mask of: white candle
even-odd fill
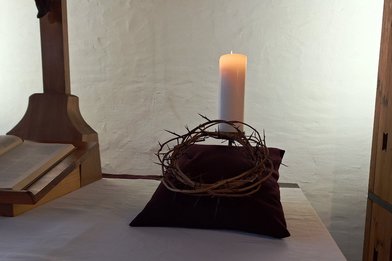
[[[220,119],[228,121],[244,121],[244,94],[247,60],[247,56],[240,54],[232,54],[221,55],[219,62],[220,78],[221,83],[220,90]],[[235,131],[232,127],[226,124],[220,124],[219,131],[226,132],[231,132]],[[238,127],[243,131],[243,125],[239,123]]]

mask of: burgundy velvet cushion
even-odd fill
[[[150,200],[140,214],[131,222],[130,226],[154,226],[177,227],[212,229],[226,229],[237,230],[265,235],[277,238],[283,238],[289,236],[280,199],[280,192],[278,182],[279,175],[275,174],[265,181],[259,191],[252,195],[238,198],[195,196],[171,192],[161,183]],[[189,176],[199,176],[203,182],[210,182],[236,175],[252,167],[252,163],[241,148],[216,145],[194,145],[189,148],[180,161],[180,169]],[[269,148],[275,170],[279,170],[284,151],[276,148]]]

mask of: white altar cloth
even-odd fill
[[[281,188],[282,202],[291,237],[280,240],[253,234],[232,231],[150,227],[129,227],[129,223],[143,208],[158,185],[158,181],[146,180],[103,179],[19,216],[11,218],[0,216],[0,261],[7,261],[82,261],[95,260],[120,261],[124,260],[147,261],[159,260],[190,261],[196,260],[205,261],[231,261],[290,260],[301,261],[346,260],[323,224],[299,188]]]

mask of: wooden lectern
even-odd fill
[[[0,215],[7,216],[15,216],[50,200],[63,195],[101,178],[101,172],[100,157],[97,133],[85,122],[79,111],[78,98],[70,93],[69,54],[67,28],[67,15],[66,0],[35,0],[39,11],[42,55],[43,87],[43,93],[37,93],[30,96],[27,111],[21,121],[11,130],[6,134],[18,136],[23,139],[43,143],[65,143],[72,144],[77,148],[44,174],[32,184],[21,190],[0,189]]]

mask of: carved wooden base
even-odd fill
[[[40,142],[70,143],[77,146],[83,142],[98,141],[98,135],[84,120],[80,113],[78,101],[78,97],[73,95],[61,94],[52,94],[45,93],[41,94],[34,94],[30,96],[27,111],[22,119],[12,130],[7,133],[18,136],[24,139]]]

